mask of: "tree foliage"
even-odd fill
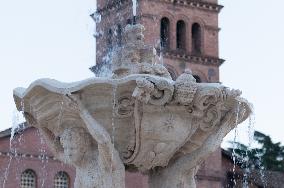
[[[230,142],[230,143],[232,147],[228,148],[229,151],[233,153],[233,155],[235,155],[237,163],[242,167],[245,168],[252,168],[259,169],[263,168],[267,170],[278,171],[284,172],[284,147],[280,145],[282,144],[280,142],[274,143],[273,142],[270,137],[260,132],[256,131],[254,133],[254,139],[256,140],[259,145],[259,147],[251,148],[241,143],[237,142]]]

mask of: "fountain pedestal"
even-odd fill
[[[54,80],[46,79],[37,80],[26,89],[18,88],[14,90],[14,97],[17,108],[23,112],[29,124],[40,129],[56,157],[62,161],[67,162],[76,167],[76,187],[124,187],[124,167],[149,174],[149,185],[153,188],[195,188],[194,176],[199,165],[207,156],[218,148],[226,134],[238,124],[245,120],[251,112],[248,102],[241,98],[239,90],[232,90],[217,83],[197,83],[189,70],[178,77],[176,81],[172,80],[168,71],[159,61],[154,48],[144,44],[143,25],[135,25],[125,27],[125,46],[115,49],[112,59],[113,78],[94,78],[74,83],[62,83]]]

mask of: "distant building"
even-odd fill
[[[65,165],[54,158],[44,142],[40,137],[37,129],[29,127],[24,127],[16,133],[14,138],[11,142],[11,148],[10,143],[11,129],[6,130],[0,133],[0,177],[1,187],[11,188],[24,187],[22,188],[41,187],[47,188],[56,187],[74,187],[70,184],[74,181],[75,173],[74,169],[72,167]]]
[[[183,72],[186,68],[190,68],[198,82],[219,82],[219,66],[225,61],[219,58],[218,35],[220,29],[218,25],[218,15],[223,6],[217,4],[217,0],[138,0],[136,22],[144,25],[146,29],[144,33],[145,37],[145,43],[149,45],[155,46],[158,51],[162,52],[164,65],[166,66],[174,79]],[[100,14],[101,18],[96,27],[97,33],[95,34],[97,46],[96,59],[97,65],[91,68],[93,72],[98,73],[104,63],[106,63],[108,54],[113,48],[123,45],[123,29],[128,24],[133,23],[132,0],[97,0],[97,12],[92,16],[96,19]]]
[[[24,127],[17,131],[10,147],[10,143],[11,129],[0,132],[0,187],[4,188],[73,188],[73,185],[75,177],[75,169],[55,159],[50,152],[45,143],[41,138],[37,129],[30,127]],[[211,156],[211,164],[216,163],[216,158],[221,152],[221,158],[217,157],[217,163],[221,165],[221,171],[207,170],[205,162],[201,167],[196,177],[198,184],[198,188],[210,188],[214,186],[214,182],[219,183],[220,187],[227,188],[242,188],[244,184],[245,174],[245,170],[234,164],[233,158],[231,153],[222,149]],[[261,173],[256,171],[252,171],[247,174],[247,181],[250,188],[280,188],[284,187],[284,174],[280,172],[265,172]],[[136,173],[132,173],[126,172],[126,188],[148,188],[147,176]],[[207,183],[212,181],[212,186]]]
[[[42,138],[38,130],[32,127],[28,127],[24,125],[21,129],[17,131],[11,143],[11,148],[10,144],[11,128],[1,132],[0,133],[0,188],[6,188],[73,188],[75,177],[75,168],[65,164],[55,159]],[[140,174],[132,173],[126,173],[126,188],[147,188],[147,177]]]

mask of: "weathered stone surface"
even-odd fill
[[[143,26],[135,25],[126,27],[126,34],[127,45],[118,49],[114,53],[113,66],[114,78],[95,78],[75,83],[65,84],[54,80],[44,79],[36,81],[27,89],[14,89],[14,95],[15,101],[18,109],[23,111],[28,122],[33,126],[39,128],[53,150],[54,154],[61,160],[69,163],[76,167],[77,177],[75,183],[77,187],[124,187],[124,165],[149,174],[150,178],[149,185],[154,188],[182,188],[195,187],[194,176],[201,161],[218,148],[223,138],[229,131],[248,117],[251,111],[248,102],[241,98],[239,90],[232,90],[217,83],[197,83],[189,70],[173,81],[170,77],[168,72],[158,60],[153,49],[144,45],[143,40]]]

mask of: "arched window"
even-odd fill
[[[183,20],[179,20],[177,23],[176,28],[176,45],[177,49],[185,50],[186,48],[186,25],[184,21]]]
[[[54,188],[69,188],[69,183],[70,179],[67,173],[62,171],[61,171],[57,173],[54,178]]]
[[[112,38],[113,34],[112,29],[109,29],[107,33],[107,46],[108,50],[111,50],[112,48]]]
[[[117,26],[117,44],[120,48],[122,45],[122,27],[119,23]]]
[[[36,174],[33,170],[29,169],[25,170],[23,173],[22,171],[21,177],[21,181],[20,188],[36,188]]]
[[[170,44],[169,46],[170,39],[169,37],[170,35],[170,22],[168,18],[167,17],[163,17],[161,20],[160,29],[160,37],[161,47],[164,48],[169,48]]]
[[[201,28],[199,24],[198,23],[194,23],[192,26],[192,52],[193,54],[197,54],[197,55],[201,54]]]
[[[202,82],[201,78],[197,75],[193,75],[194,79],[195,77],[196,83],[201,83]]]

